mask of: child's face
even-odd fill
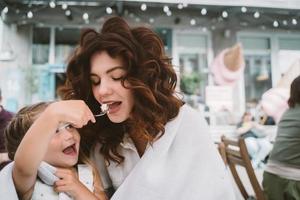
[[[60,131],[53,136],[48,146],[48,147],[44,161],[45,161],[50,164],[57,167],[69,167],[73,166],[77,163],[78,159],[79,152],[80,136],[77,130],[73,127],[69,126],[60,130]]]
[[[249,113],[247,113],[244,117],[244,121],[247,122],[253,121],[252,120],[252,115]]]

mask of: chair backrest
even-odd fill
[[[244,185],[240,178],[236,168],[236,164],[237,165],[244,167],[246,171],[255,194],[257,200],[265,200],[264,194],[258,181],[251,163],[245,143],[243,138],[240,138],[237,140],[227,138],[223,135],[221,138],[221,142],[220,142],[218,147],[221,155],[226,165],[229,166],[230,170],[239,189],[241,193],[245,199],[249,199],[251,197],[246,190]]]

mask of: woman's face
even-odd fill
[[[91,66],[90,79],[92,84],[92,88],[93,94],[96,100],[101,104],[108,104],[109,109],[108,116],[111,121],[115,123],[119,123],[125,121],[129,117],[133,107],[134,102],[133,97],[132,91],[123,87],[121,83],[122,78],[126,75],[125,67],[121,57],[111,58],[106,51],[102,51],[94,54],[91,58]],[[125,80],[125,85],[128,84]]]

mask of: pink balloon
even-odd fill
[[[288,104],[287,102],[289,98],[289,89],[283,88],[271,88],[262,95],[261,105],[266,114],[274,118],[274,119],[277,124],[280,120],[282,115],[288,108]]]

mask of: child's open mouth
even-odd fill
[[[77,152],[75,143],[67,147],[63,150],[63,153],[69,155],[77,155]]]

